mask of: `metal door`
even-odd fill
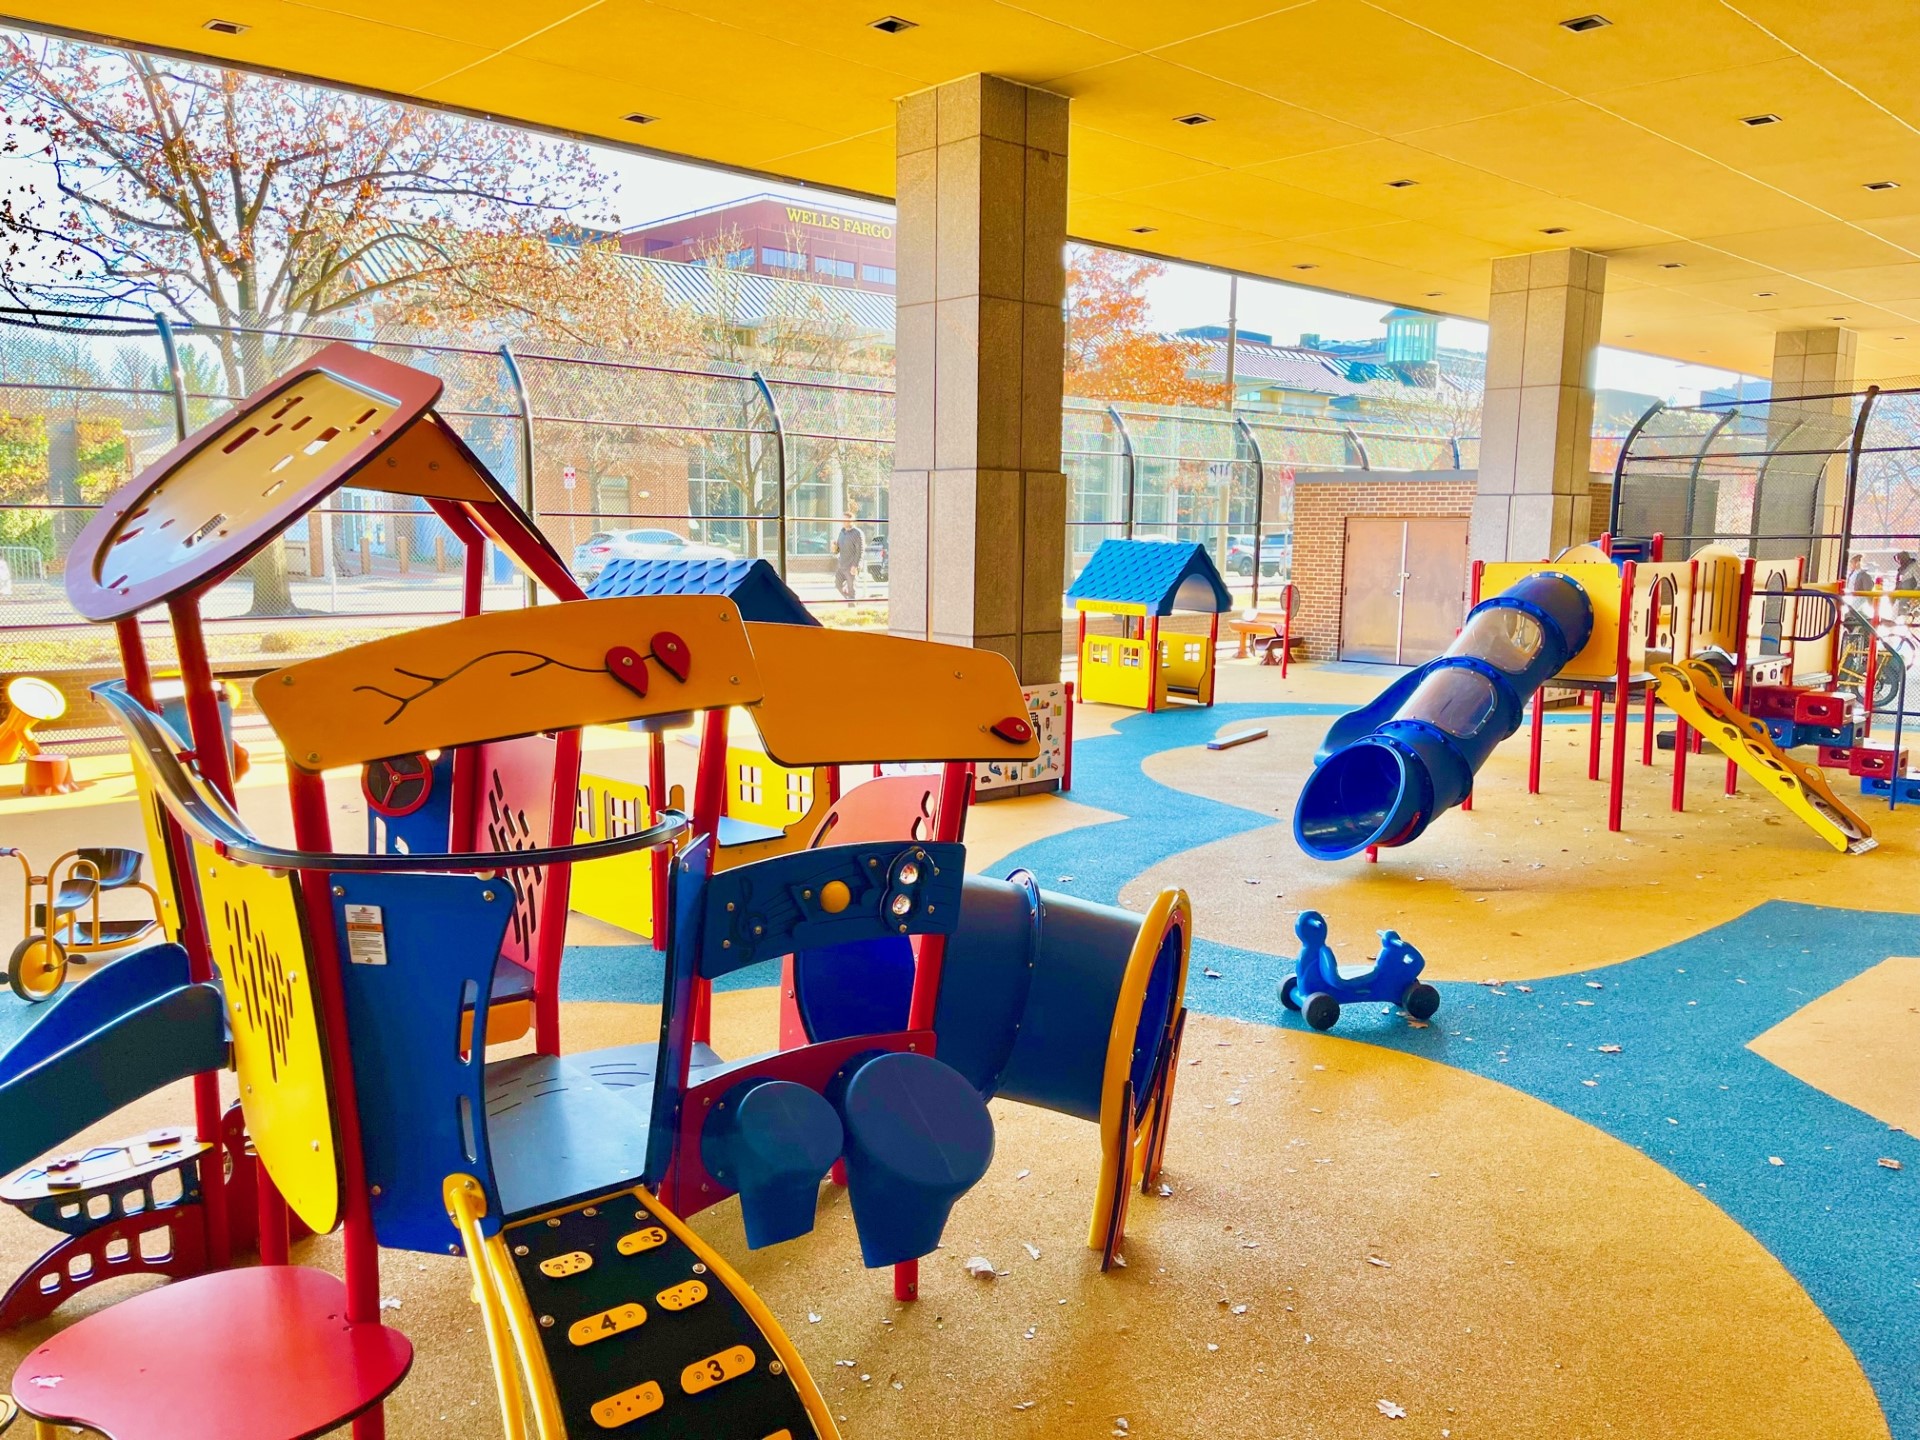
[[[1443,653],[1464,618],[1469,572],[1466,518],[1347,518],[1345,527],[1340,658],[1415,665]]]

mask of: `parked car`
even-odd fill
[[[1274,577],[1282,573],[1290,557],[1291,545],[1289,532],[1268,533],[1260,542],[1260,566],[1263,577]],[[1244,577],[1252,576],[1254,564],[1254,537],[1250,535],[1230,536],[1224,569]]]
[[[866,543],[864,554],[864,562],[871,578],[878,582],[885,583],[888,578],[888,549],[885,541],[880,539],[869,539]]]
[[[662,529],[636,529],[595,533],[575,547],[572,568],[577,577],[590,583],[608,562],[618,559],[681,560],[737,559],[735,552],[724,547],[691,540],[675,532]]]

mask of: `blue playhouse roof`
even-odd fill
[[[664,560],[616,559],[608,562],[587,590],[588,599],[667,595],[719,595],[733,599],[747,622],[813,625],[820,623],[765,559]]]
[[[1139,540],[1109,539],[1102,542],[1067,593],[1069,599],[1144,605],[1151,614],[1164,616],[1179,610],[1219,613],[1232,609],[1232,598],[1205,548],[1201,544]]]

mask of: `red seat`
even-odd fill
[[[300,1440],[333,1430],[380,1401],[397,1386],[410,1367],[413,1347],[405,1336],[377,1322],[348,1323],[345,1285],[331,1274],[303,1267],[265,1266],[209,1274],[169,1284],[94,1313],[32,1351],[14,1374],[12,1390],[23,1411],[42,1421],[87,1426],[117,1440]]]

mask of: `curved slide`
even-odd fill
[[[1818,769],[1800,764],[1775,745],[1764,723],[1733,706],[1724,693],[1719,674],[1708,664],[1695,658],[1680,665],[1658,664],[1653,671],[1661,702],[1750,775],[1837,851],[1859,854],[1877,846],[1868,825],[1834,795]]]
[[[1474,776],[1492,750],[1519,727],[1527,699],[1585,647],[1593,631],[1592,603],[1582,587],[1567,575],[1540,570],[1475,606],[1447,653],[1400,678],[1370,704],[1337,720],[1328,732],[1296,808],[1295,839],[1310,856],[1323,860],[1344,859],[1368,848],[1404,845],[1419,836],[1434,818],[1470,795]]]

